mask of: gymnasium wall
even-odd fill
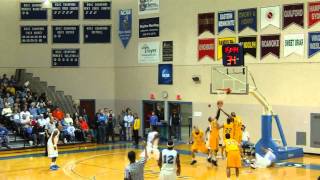
[[[202,112],[202,117],[194,117],[193,123],[199,125],[203,130],[207,125],[207,117],[214,114],[216,110],[214,107],[208,108],[209,103],[214,106],[218,97],[209,94],[209,88],[211,80],[211,65],[220,63],[205,58],[198,63],[198,38],[211,37],[215,38],[222,37],[234,37],[252,35],[258,35],[257,60],[246,55],[246,62],[255,79],[257,86],[273,106],[275,110],[280,116],[289,146],[296,146],[296,131],[307,132],[307,144],[304,148],[306,152],[320,153],[319,149],[310,148],[310,112],[319,112],[320,102],[320,94],[319,90],[320,84],[316,82],[320,74],[319,54],[311,58],[307,58],[307,32],[319,30],[319,24],[309,29],[307,27],[307,0],[272,0],[268,1],[236,0],[226,0],[222,1],[212,0],[160,0],[160,14],[138,15],[138,0],[126,0],[113,2],[114,36],[117,36],[118,22],[118,9],[133,8],[133,22],[132,37],[126,49],[124,49],[118,36],[114,43],[116,109],[120,110],[127,104],[137,111],[142,113],[142,100],[149,100],[149,93],[154,93],[157,100],[166,100],[161,97],[161,91],[167,91],[169,95],[168,101],[175,100],[177,94],[182,95],[182,101],[193,102],[193,112]],[[257,33],[246,29],[240,33],[223,32],[221,35],[217,35],[217,20],[216,24],[216,34],[212,36],[207,32],[198,37],[197,13],[216,12],[226,10],[234,10],[258,7]],[[138,64],[138,43],[152,41],[166,41],[171,39],[174,43],[173,72],[173,85],[158,85],[158,64]],[[296,26],[291,26],[284,30],[270,27],[260,31],[260,7],[299,3],[305,2],[305,23],[304,30]],[[280,59],[270,56],[260,60],[260,34],[281,34],[281,40],[284,34],[305,33],[305,54],[303,58],[295,55],[283,57],[283,48],[281,44]],[[231,95],[224,99],[227,112],[234,111],[242,117],[254,141],[258,140],[260,136],[260,115],[262,111],[262,107],[252,96],[246,95],[237,96]],[[160,36],[156,38],[138,39],[138,19],[149,17],[160,17]],[[201,75],[201,84],[195,84],[191,79],[192,75]],[[274,130],[274,138],[279,139],[278,133]]]
[[[20,21],[20,2],[40,2],[42,1],[20,0],[1,0],[0,11],[0,61],[0,72],[13,72],[17,68],[25,68],[36,76],[41,77],[41,80],[47,81],[49,85],[55,85],[57,90],[63,90],[66,95],[71,95],[76,99],[96,99],[98,108],[103,107],[114,107],[114,79],[115,74],[114,69],[113,47],[112,43],[108,44],[82,44],[83,36],[82,25],[111,25],[114,29],[112,20],[83,20],[82,15],[82,0],[80,0],[80,16],[79,20],[51,20],[51,11],[48,11],[48,20],[42,20]],[[80,66],[76,68],[51,68],[51,48],[80,48]],[[52,38],[51,25],[80,25],[80,44],[52,44]],[[48,25],[48,44],[20,44],[20,25]],[[112,38],[111,42],[115,41]]]

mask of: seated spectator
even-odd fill
[[[34,118],[38,116],[38,109],[36,107],[34,102],[32,102],[30,107],[29,110],[30,113]]]
[[[13,95],[12,97],[10,93],[6,93],[6,97],[8,105],[11,107],[13,107],[15,101],[14,100]]]
[[[30,116],[31,115],[29,111],[28,110],[27,106],[24,106],[23,111],[20,112],[20,117],[22,117],[22,119],[28,119]]]
[[[64,114],[62,110],[58,107],[52,112],[53,117],[58,118],[56,119],[60,121],[64,118]]]
[[[1,80],[1,82],[4,84],[6,84],[10,81],[9,80],[6,74],[3,74],[3,76]]]
[[[45,127],[47,123],[48,123],[50,122],[46,119],[45,119],[43,114],[40,114],[39,118],[38,118],[37,122],[39,126],[39,144],[42,146],[46,145],[45,142]]]
[[[74,124],[75,130],[75,137],[77,141],[85,141],[84,137],[84,133],[83,132],[80,124],[78,119],[76,119]]]
[[[9,131],[1,124],[0,125],[0,143],[1,147],[5,147],[9,149],[11,149],[8,144],[9,144],[9,139],[8,135]]]
[[[71,115],[67,113],[65,119],[64,117],[64,122],[65,120],[66,124],[71,125],[69,124],[73,124],[73,119],[69,116]]]
[[[9,93],[14,96],[16,95],[16,90],[12,83],[9,83],[6,89],[6,92]]]
[[[84,134],[84,138],[86,139],[89,133],[89,127],[85,119],[81,116],[79,118],[79,123],[82,130]]]
[[[39,107],[37,109],[38,114],[40,115],[41,114],[45,115],[47,113],[47,109],[44,107],[44,103],[39,103]]]
[[[2,112],[2,110],[4,108],[4,101],[0,94],[0,112]],[[1,94],[1,93],[0,93]]]
[[[12,110],[10,106],[8,105],[10,104],[5,104],[5,105],[2,111],[1,115],[7,117],[13,116],[12,115]]]
[[[76,130],[74,126],[71,124],[70,123],[67,127],[67,134],[69,138],[70,139],[67,139],[69,143],[70,141],[73,142],[75,141],[75,130]]]
[[[13,87],[17,85],[17,83],[15,79],[15,76],[13,75],[12,74],[9,80],[9,85],[10,83]]]

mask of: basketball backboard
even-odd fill
[[[246,66],[232,67],[219,66],[216,66],[212,67],[211,79],[211,83],[210,90],[211,94],[220,94],[224,93],[231,94],[248,94],[249,90],[249,85],[247,81],[247,73],[248,71]]]

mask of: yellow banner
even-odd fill
[[[225,44],[231,44],[236,43],[236,38],[234,37],[227,37],[225,38],[218,38],[218,43],[217,56],[217,60],[221,60],[222,58],[222,46]]]

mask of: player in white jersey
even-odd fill
[[[160,171],[160,180],[176,180],[177,177],[175,176],[179,176],[181,171],[181,168],[179,154],[176,150],[172,149],[174,148],[174,144],[172,140],[168,140],[167,147],[167,149],[162,150],[160,154],[160,158],[159,159],[158,164],[161,170]]]
[[[156,127],[152,127],[152,131],[148,133],[147,142],[147,147],[146,147],[149,159],[150,158],[155,158],[153,159],[157,160],[159,159],[159,155],[160,153],[158,148],[159,136],[159,132],[158,134],[157,129]],[[143,157],[145,153],[144,152],[139,156]]]

